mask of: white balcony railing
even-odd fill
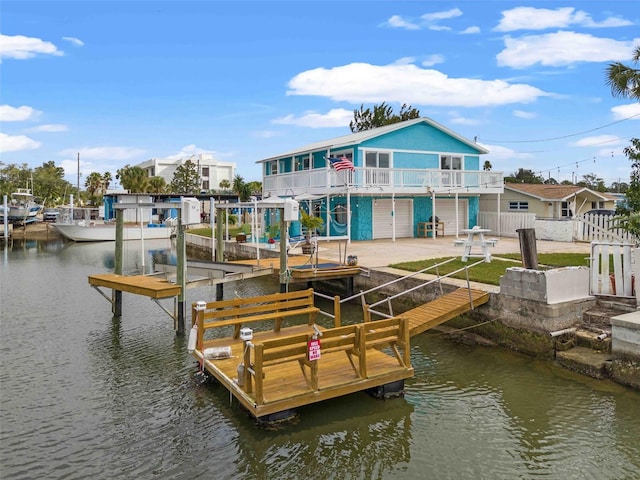
[[[348,188],[353,192],[363,193],[367,191],[411,194],[424,193],[428,191],[457,193],[501,193],[503,189],[503,172],[457,170],[356,168],[354,172],[348,170],[318,169],[265,176],[263,180],[264,194],[282,196],[297,195],[303,193],[328,194]]]

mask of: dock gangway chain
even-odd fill
[[[320,313],[333,319],[336,326],[340,325],[340,305],[349,301],[360,298],[362,303],[365,319],[365,321],[369,321],[371,312],[384,318],[390,318],[394,316],[391,305],[391,301],[403,295],[432,284],[437,283],[440,290],[440,295],[444,295],[440,281],[444,278],[450,277],[465,270],[467,287],[469,291],[469,300],[473,309],[473,304],[468,269],[481,264],[485,263],[484,259],[470,265],[466,265],[462,268],[456,270],[444,275],[440,275],[438,268],[453,261],[458,257],[454,257],[444,261],[424,268],[420,270],[392,280],[385,283],[342,299],[338,296],[333,297],[314,291],[314,295],[334,302],[334,314],[320,310]],[[393,284],[397,283],[427,272],[435,269],[436,278],[387,298],[368,306],[365,301],[365,295],[369,294]],[[384,303],[388,303],[390,314],[376,311],[371,308]]]

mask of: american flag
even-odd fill
[[[344,156],[339,158],[335,157],[329,157],[331,164],[336,171],[345,170],[355,171],[354,163],[346,157]]]

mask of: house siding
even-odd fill
[[[433,126],[422,123],[388,133],[361,143],[359,147],[370,148],[380,148],[398,150],[413,150],[422,151],[427,150],[438,152],[453,153],[475,155],[480,154],[474,148],[440,130],[433,127]]]

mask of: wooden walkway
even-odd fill
[[[432,301],[405,312],[400,315],[409,321],[409,328],[410,336],[415,336],[431,328],[435,327],[469,311],[476,307],[488,302],[490,296],[488,292],[472,289],[460,288],[450,293],[442,296]]]

